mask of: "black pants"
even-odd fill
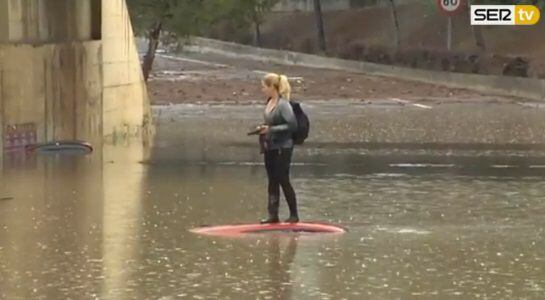
[[[270,217],[278,217],[280,193],[280,187],[282,187],[290,212],[290,216],[298,216],[297,209],[296,194],[290,182],[290,174],[289,176],[291,160],[293,149],[282,149],[280,150],[266,150],[264,154],[266,167],[268,178],[268,211]]]

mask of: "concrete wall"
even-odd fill
[[[0,0],[0,70],[0,152],[8,144],[7,139],[22,134],[16,131],[25,128],[24,135],[36,135],[35,142],[81,139],[100,144],[105,136],[109,142],[116,138],[140,135],[150,122],[148,96],[133,38],[133,33],[125,0],[84,0],[80,1],[64,0],[53,1],[45,0]]]
[[[287,51],[259,48],[204,38],[193,38],[183,47],[184,51],[192,51],[204,53],[216,53],[229,56],[238,57],[261,61],[292,65],[298,65],[319,68],[325,68],[359,72],[372,75],[386,76],[429,83],[458,88],[465,88],[490,93],[527,98],[537,100],[545,100],[545,80],[514,77],[467,74],[432,71],[406,68],[372,63],[331,58]]]
[[[8,23],[9,25],[8,12],[8,2],[4,0],[0,0],[0,41],[6,40],[9,35],[9,28]]]
[[[3,161],[4,141],[4,119],[3,114],[4,108],[3,110],[4,100],[3,95],[4,91],[2,83],[3,83],[3,72],[0,68],[0,127],[0,169],[3,169]]]
[[[103,61],[104,74],[103,81],[104,92],[103,97],[103,107],[104,121],[103,128],[105,137],[115,138],[120,135],[138,135],[143,122],[149,122],[150,117],[146,86],[141,71],[140,63],[136,47],[127,7],[124,0],[102,0],[102,7],[103,14],[102,21]]]
[[[33,43],[81,41],[87,41],[92,39],[91,29],[92,19],[91,11],[93,2],[102,0],[80,0],[76,1],[68,0],[0,0],[0,9],[4,22],[0,21],[0,42],[16,42]]]
[[[88,42],[69,44],[52,44],[37,47],[23,44],[14,45],[8,44],[0,45],[0,69],[2,74],[0,84],[0,98],[2,105],[2,122],[4,130],[9,127],[19,124],[35,124],[38,141],[77,139],[96,141],[101,135],[102,112],[101,47],[100,42]]]

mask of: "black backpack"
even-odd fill
[[[308,117],[302,109],[300,103],[294,101],[290,101],[298,126],[296,131],[293,134],[293,141],[295,145],[300,145],[304,143],[309,134],[310,122]]]

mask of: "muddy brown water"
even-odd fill
[[[541,149],[484,149],[472,151],[463,148],[455,154],[467,160],[452,160],[440,167],[437,162],[448,157],[439,149],[369,149],[355,137],[350,147],[328,142],[334,138],[315,139],[309,146],[297,150],[292,178],[298,195],[301,214],[305,220],[329,222],[345,226],[350,231],[342,236],[305,236],[290,234],[263,234],[234,239],[200,236],[187,231],[200,225],[251,222],[258,220],[265,212],[265,173],[253,143],[243,134],[230,139],[236,127],[245,129],[255,120],[248,113],[232,111],[210,114],[206,108],[195,108],[207,116],[196,123],[194,118],[160,119],[156,140],[150,148],[135,142],[105,148],[88,156],[70,156],[6,157],[0,180],[0,196],[14,198],[0,203],[0,299],[479,299],[542,299],[545,295],[545,220],[545,175],[531,159],[515,169],[503,166],[508,157],[516,163],[529,151],[536,160],[543,157]],[[492,152],[494,167],[465,168],[471,159]],[[427,165],[419,162],[423,154],[437,160]],[[282,214],[286,216],[286,206],[282,202]],[[365,168],[371,162],[374,168]]]

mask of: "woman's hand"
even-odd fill
[[[260,129],[261,127],[259,134],[267,134],[269,131],[269,126],[265,125],[260,126]]]

